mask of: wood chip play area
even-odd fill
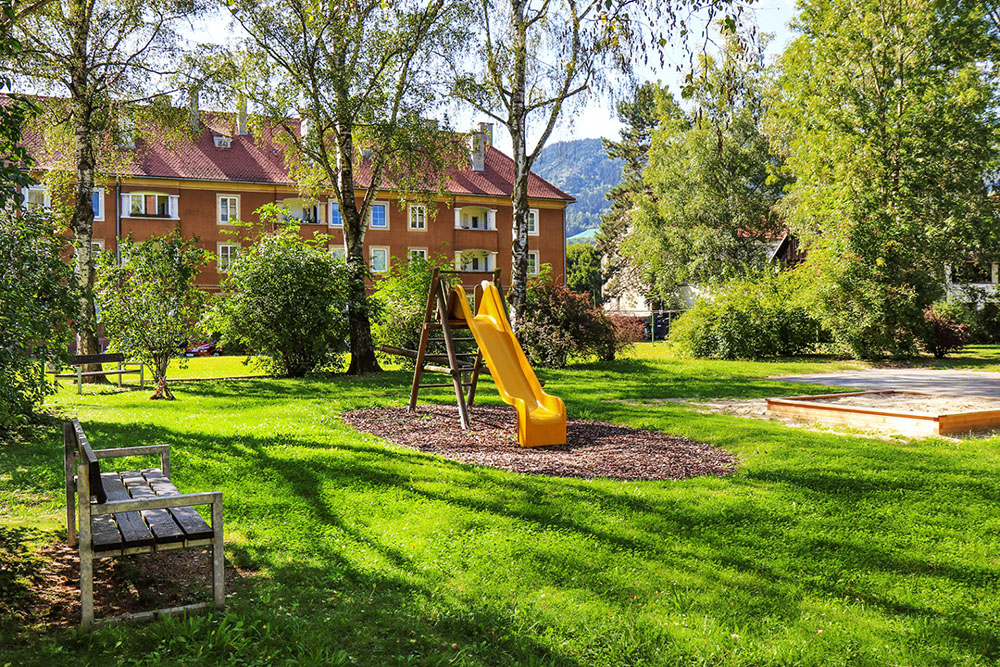
[[[735,456],[724,450],[685,438],[650,430],[632,428],[588,420],[568,419],[566,444],[540,447],[522,447],[517,440],[517,413],[510,407],[476,406],[470,410],[470,427],[462,430],[455,406],[421,405],[414,414],[401,407],[359,409],[342,414],[343,422],[358,430],[382,437],[398,445],[441,456],[464,463],[489,466],[520,473],[583,478],[609,478],[627,480],[659,480],[682,479],[705,475],[722,476],[734,471],[738,462]]]

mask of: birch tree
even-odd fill
[[[42,136],[46,157],[41,167],[49,169],[49,186],[62,181],[73,195],[63,214],[76,244],[75,274],[83,295],[76,323],[78,354],[99,353],[95,324],[93,230],[92,197],[98,175],[112,170],[131,154],[118,150],[123,130],[131,134],[151,130],[150,123],[174,116],[165,95],[173,91],[167,79],[178,56],[180,39],[176,29],[200,10],[199,0],[53,0],[35,2],[21,12],[13,26],[13,33],[23,48],[13,57],[0,58],[0,66],[21,90],[58,97],[46,101],[34,129]]]
[[[532,166],[557,125],[565,121],[566,110],[579,103],[589,91],[629,87],[633,65],[659,58],[659,66],[664,66],[663,51],[671,34],[683,38],[692,32],[693,13],[698,15],[697,23],[707,26],[719,11],[731,7],[737,12],[724,18],[725,29],[733,33],[740,4],[732,0],[681,1],[664,3],[641,0],[476,0],[474,56],[454,62],[454,95],[507,129],[513,144],[514,180],[511,197],[515,221],[512,248],[511,304],[515,322],[523,318],[526,305],[529,212],[528,179]]]
[[[373,345],[366,287],[368,268],[363,249],[372,204],[380,189],[429,192],[440,185],[439,177],[458,147],[453,135],[426,122],[423,116],[438,101],[438,56],[459,44],[467,22],[462,4],[440,0],[365,0],[349,3],[333,0],[226,0],[233,17],[251,37],[245,54],[232,60],[239,89],[249,97],[262,121],[278,129],[278,138],[287,143],[287,164],[303,192],[332,190],[342,218],[347,263],[351,267],[349,321],[351,360],[348,373],[359,375],[380,370]]]

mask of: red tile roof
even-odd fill
[[[270,131],[264,131],[261,137],[237,134],[235,113],[202,112],[202,131],[197,142],[164,140],[148,142],[140,139],[135,150],[135,160],[125,170],[124,176],[293,185],[285,165],[284,152]],[[478,195],[510,197],[512,190],[514,167],[512,159],[491,145],[487,151],[484,171],[474,171],[470,165],[460,169],[449,169],[446,190],[455,195]],[[572,197],[533,173],[529,177],[529,198],[574,201]],[[25,133],[24,142],[36,156],[37,166],[46,168],[39,136]],[[368,187],[371,175],[366,162],[356,166],[356,177],[359,187]],[[231,148],[216,148],[214,138],[219,135],[231,136]]]

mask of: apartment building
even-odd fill
[[[299,221],[301,235],[311,238],[317,230],[329,234],[328,249],[335,254],[344,255],[342,221],[335,198],[325,195],[314,201],[301,197],[285,166],[283,150],[270,137],[254,137],[246,129],[245,122],[232,113],[200,112],[198,140],[135,141],[131,163],[124,175],[100,184],[92,197],[95,216],[93,243],[101,252],[116,252],[118,239],[130,236],[139,241],[177,229],[186,237],[195,237],[218,258],[200,274],[199,283],[210,290],[217,287],[229,264],[242,250],[233,221],[259,222],[255,210],[268,203],[278,204]],[[370,211],[364,251],[375,277],[412,254],[446,257],[460,271],[464,285],[473,286],[498,267],[508,282],[512,263],[513,216],[510,199],[514,175],[513,160],[492,146],[492,125],[483,123],[470,137],[469,165],[447,172],[446,193],[423,203],[404,203],[398,191],[380,190]],[[528,179],[531,213],[529,233],[529,271],[536,273],[543,264],[551,264],[553,276],[561,280],[565,270],[564,211],[575,199],[534,174]],[[27,205],[51,205],[50,196],[42,186],[27,191]],[[358,171],[364,187],[367,172],[362,164]],[[356,191],[359,204],[366,191]]]

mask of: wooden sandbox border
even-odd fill
[[[874,428],[887,429],[907,435],[926,436],[982,430],[1000,426],[1000,399],[904,390],[878,390],[829,394],[766,398],[768,415],[806,420],[831,425],[844,425],[861,428]],[[847,405],[816,403],[817,399],[825,399],[876,394],[902,394],[938,398],[956,398],[960,399],[977,398],[997,402],[997,410],[987,410],[939,413],[907,412]]]

